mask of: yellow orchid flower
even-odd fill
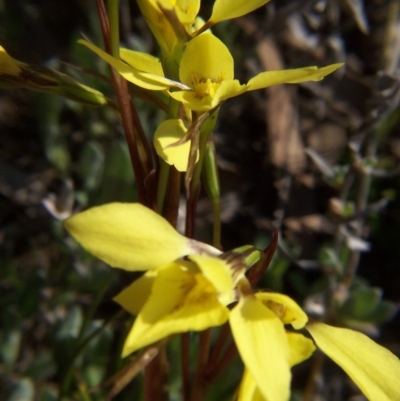
[[[92,106],[101,106],[107,103],[106,97],[98,91],[80,83],[72,78],[55,70],[42,66],[36,66],[27,64],[19,61],[11,57],[1,45],[0,48],[0,88],[9,89],[21,88],[63,96],[74,101],[86,104]]]
[[[148,67],[145,63],[134,65],[135,56],[128,57],[130,51],[125,49],[120,53],[124,61],[118,60],[92,44],[84,40],[78,41],[89,48],[118,71],[127,80],[141,87],[151,90],[166,90],[172,88],[177,91],[168,91],[171,97],[181,102],[189,109],[196,111],[207,111],[213,109],[229,98],[237,96],[245,92],[269,87],[275,85],[286,83],[297,83],[309,81],[317,81],[341,67],[344,63],[337,63],[322,68],[318,68],[314,66],[295,69],[262,72],[249,80],[245,85],[234,79],[234,61],[229,49],[216,37],[209,32],[205,32],[191,40],[187,45],[180,62],[179,71],[179,82],[166,78],[159,68],[155,73],[157,62],[154,57],[148,58]]]
[[[244,274],[245,267],[208,245],[186,238],[178,233],[160,216],[142,205],[114,203],[90,209],[66,220],[64,225],[85,248],[107,263],[130,270],[148,270],[145,274],[116,296],[115,301],[137,317],[124,345],[123,355],[125,356],[138,349],[173,334],[220,325],[229,320],[235,342],[246,369],[239,392],[239,401],[287,401],[290,391],[291,367],[309,357],[314,350],[313,344],[300,333],[288,333],[285,328],[289,323],[295,331],[305,328],[309,331],[317,346],[346,371],[370,401],[393,401],[399,399],[398,382],[400,375],[400,362],[397,357],[362,334],[348,329],[338,328],[315,322],[308,322],[307,316],[292,299],[282,294],[265,292],[253,294]],[[231,309],[226,307],[236,301],[235,287],[239,290],[239,302]]]
[[[179,74],[180,82],[192,90],[170,92],[170,96],[179,101],[189,108],[196,111],[204,111],[212,109],[225,100],[249,91],[265,88],[284,83],[297,83],[309,81],[317,81],[341,67],[344,63],[338,63],[321,68],[313,67],[275,71],[269,71],[263,72],[250,79],[245,85],[234,79],[234,62],[231,54],[226,46],[216,37],[208,32],[206,32],[189,41],[181,60]]]

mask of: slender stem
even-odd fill
[[[157,190],[157,198],[156,202],[157,206],[157,211],[165,217],[169,215],[171,219],[170,223],[175,227],[179,204],[180,184],[180,173],[175,168],[170,166],[160,157],[160,169]],[[171,99],[169,105],[168,111],[166,119],[175,119],[179,116],[180,108],[180,103],[174,99]],[[164,205],[166,201],[169,205]]]
[[[362,214],[367,208],[368,201],[372,178],[371,173],[366,171],[360,178],[356,202],[356,213]],[[350,287],[358,267],[360,258],[360,250],[352,250],[347,264],[343,283]],[[367,144],[366,157],[374,157],[377,149],[377,136],[372,134]],[[361,218],[357,223],[354,235],[362,237],[364,226],[364,222]]]
[[[186,205],[186,219],[185,232],[185,236],[189,238],[194,238],[195,219],[197,202],[200,190],[200,185],[198,185],[197,190],[196,192],[191,195],[187,198]]]
[[[315,387],[318,383],[321,373],[325,359],[325,355],[320,351],[316,356],[314,360],[310,375],[307,381],[305,389],[303,395],[303,401],[311,401],[314,395]]]
[[[182,333],[181,336],[181,359],[182,381],[182,385],[183,401],[190,401],[190,383],[189,364],[190,360],[189,355],[189,348],[190,340],[189,333]]]
[[[237,348],[235,342],[232,341],[228,346],[223,356],[207,373],[207,384],[210,385],[229,365],[234,357],[237,355]]]
[[[197,193],[200,183],[201,173],[202,171],[206,148],[209,136],[209,133],[202,133],[201,131],[199,141],[199,159],[196,164],[195,167],[190,187],[190,195],[191,197]]]
[[[163,213],[163,209],[167,187],[170,168],[170,165],[165,162],[161,157],[160,160],[160,167],[158,180],[157,187],[156,210],[160,215]]]
[[[231,333],[229,323],[225,323],[220,332],[217,340],[214,346],[213,350],[209,359],[208,365],[207,372],[210,372],[214,370],[214,368],[217,364],[217,362],[221,353],[228,341],[230,333]]]
[[[207,365],[209,356],[209,352],[211,339],[211,329],[208,329],[200,333],[199,338],[199,344],[197,358],[196,371],[196,375],[194,380],[194,384],[192,390],[192,401],[201,401],[205,392],[207,383],[205,383],[205,369]]]
[[[221,204],[219,199],[217,199],[213,201],[213,246],[219,249],[221,249]]]
[[[107,5],[108,16],[109,20],[110,32],[110,48],[112,56],[118,59],[120,58],[119,51],[119,0],[108,0]]]
[[[203,179],[204,185],[213,205],[213,246],[217,248],[221,248],[221,216],[220,193],[220,189],[218,173],[215,150],[212,138],[212,135],[210,135],[206,144],[203,167]]]
[[[126,81],[120,78],[113,68],[110,67],[111,71],[114,89],[116,93],[119,108],[129,151],[132,165],[134,171],[139,200],[143,204],[147,205],[148,203],[145,185],[145,175],[139,154],[137,141],[135,135],[135,131],[132,118],[132,111],[130,102],[130,98]],[[110,27],[106,9],[102,0],[96,0],[97,7],[102,31],[105,49],[109,53],[111,53]]]
[[[169,173],[167,189],[167,195],[164,204],[163,216],[168,220],[173,227],[176,227],[177,223],[180,196],[181,178],[180,172],[173,166],[171,165]]]
[[[167,389],[168,373],[167,375],[168,368],[168,364],[166,354],[166,350],[164,346],[159,352],[155,358],[146,366],[145,371],[144,392],[145,394],[144,401],[168,401]]]

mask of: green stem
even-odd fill
[[[221,210],[220,199],[213,201],[213,246],[218,249],[221,249]]]
[[[119,51],[119,0],[108,0],[107,7],[110,29],[110,39],[111,55],[116,58],[120,60]]]
[[[180,190],[179,185],[177,189],[176,186],[169,186],[168,184],[171,173],[172,173],[170,164],[169,166],[160,156],[160,168],[157,186],[157,190],[156,201],[157,211],[160,215],[164,215],[164,212],[170,215],[177,214],[172,210],[164,210],[164,205],[166,197],[175,199],[177,194],[170,193],[166,193],[172,191]],[[167,115],[166,120],[171,119],[175,119],[178,117],[180,108],[180,103],[174,99],[170,99],[169,107]]]
[[[215,150],[211,136],[206,145],[203,169],[203,179],[204,185],[213,205],[213,246],[217,248],[221,248],[221,219],[220,190],[216,158]]]
[[[200,134],[199,145],[199,159],[195,166],[195,167],[192,179],[190,186],[190,197],[192,197],[196,195],[200,182],[201,174],[203,166],[205,151],[207,145],[209,134],[209,132],[201,132]]]

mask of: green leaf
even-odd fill
[[[396,303],[384,300],[382,300],[372,312],[366,315],[361,320],[366,321],[380,325],[389,321],[393,318],[398,311],[399,307]]]
[[[21,330],[15,329],[10,331],[1,333],[0,338],[0,360],[6,367],[11,368],[16,361],[20,350],[21,340]]]
[[[85,143],[85,144],[80,155],[78,170],[81,178],[84,184],[85,189],[89,191],[96,189],[100,184],[103,172],[104,164],[104,152],[101,146],[95,141],[89,141]]]
[[[73,306],[69,312],[61,326],[58,331],[56,337],[59,340],[74,338],[74,339],[78,337],[83,321],[83,313],[81,307],[77,306]]]
[[[16,384],[11,391],[10,395],[8,397],[7,401],[33,401],[34,399],[34,386],[32,380],[28,378],[23,378],[25,379],[22,379],[18,382]]]
[[[341,310],[341,313],[350,318],[355,319],[361,319],[372,313],[377,307],[381,299],[382,295],[382,290],[378,288],[364,287],[360,287],[350,292],[350,297],[348,301],[344,304]]]
[[[333,271],[338,273],[342,273],[343,271],[343,266],[337,253],[332,247],[328,246],[324,246],[320,249],[318,257],[322,265],[325,270]]]

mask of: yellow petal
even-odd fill
[[[168,20],[166,18],[161,11],[157,3],[157,0],[136,0],[141,12],[145,19],[163,52],[167,54],[172,52],[174,46],[177,40],[176,35]]]
[[[162,339],[170,335],[191,330],[200,331],[213,326],[220,325],[227,322],[229,311],[218,302],[217,295],[214,288],[200,272],[194,273],[190,268],[190,262],[179,261],[159,270],[152,289],[150,297],[137,317],[124,345],[123,357],[138,349]]]
[[[158,0],[158,3],[164,8],[170,10],[175,9],[176,12],[179,19],[182,24],[193,24],[199,11],[200,7],[200,0],[177,0],[173,1],[169,0]]]
[[[151,90],[165,90],[172,87],[183,89],[189,89],[177,82],[158,75],[152,74],[138,70],[119,60],[110,55],[88,41],[80,40],[77,42],[80,43],[87,47],[109,64],[123,77],[128,81],[131,82],[140,87]]]
[[[219,82],[225,79],[232,80],[234,76],[234,64],[232,56],[225,44],[216,37],[210,33],[206,32],[191,40],[188,44],[181,60],[180,67],[179,76],[182,83],[194,89],[197,82],[202,80],[209,79],[214,82]]]
[[[398,358],[385,348],[377,344],[365,335],[355,331],[348,329],[332,327],[325,324],[316,322],[305,326],[314,339],[318,347],[345,371],[370,401],[391,401],[400,400],[400,362]]]
[[[255,90],[285,83],[297,83],[311,81],[317,81],[322,79],[327,75],[333,72],[342,66],[343,66],[343,63],[337,63],[322,68],[314,67],[316,66],[296,69],[281,70],[275,71],[268,71],[260,73],[248,81],[247,86],[247,90]]]
[[[92,208],[78,214],[66,220],[64,224],[67,229],[78,242],[92,254],[114,267],[119,267],[130,271],[155,269],[185,255],[196,252],[192,247],[192,241],[181,235],[163,218],[151,210],[138,203],[129,204],[119,203],[113,203]]]
[[[257,387],[256,382],[253,377],[250,373],[248,369],[245,369],[240,385],[239,390],[238,397],[238,401],[265,401],[265,399],[260,392]]]
[[[221,259],[198,255],[190,255],[189,259],[195,262],[204,275],[215,288],[220,302],[224,305],[228,305],[234,301],[234,293],[233,289],[234,285],[231,272],[229,266],[225,261]]]
[[[159,125],[154,135],[154,145],[158,155],[167,163],[175,166],[177,170],[183,172],[187,171],[191,142],[189,141],[180,145],[174,146],[169,146],[172,144],[183,138],[187,130],[182,120],[178,119],[174,119],[172,120],[167,120]],[[198,154],[197,159],[198,161]]]
[[[315,350],[315,345],[311,340],[298,333],[286,332],[290,348],[290,356],[289,363],[291,367],[309,358]],[[247,368],[245,369],[238,392],[238,401],[265,401],[265,400],[258,388],[255,380]]]
[[[246,85],[241,85],[238,80],[224,80],[219,85],[213,97],[207,96],[199,97],[195,91],[181,91],[169,92],[169,95],[176,100],[184,104],[188,108],[195,111],[208,111],[214,108],[227,99],[241,94],[247,91]]]
[[[121,59],[134,68],[148,73],[153,74],[160,76],[164,76],[162,65],[159,59],[149,54],[124,48],[120,48],[120,55]]]
[[[290,382],[291,376],[289,363],[290,353],[289,345],[285,331],[282,323],[277,317],[274,312],[267,308],[253,296],[241,298],[238,304],[230,313],[230,323],[233,335],[241,357],[246,367],[254,378],[259,389],[266,400],[281,401],[287,401],[290,393]]]
[[[287,337],[289,342],[290,350],[290,361],[289,359],[290,366],[296,365],[306,360],[311,357],[316,348],[312,340],[299,333],[287,332]]]
[[[217,90],[215,97],[214,103],[215,103],[214,107],[219,103],[227,99],[232,97],[237,96],[247,91],[247,89],[246,85],[241,85],[239,81],[237,80],[225,80],[221,82],[221,84]]]
[[[0,47],[0,75],[4,74],[17,76],[20,72],[20,69],[18,61],[12,58],[1,45]]]
[[[112,299],[130,313],[136,315],[138,314],[146,302],[150,294],[156,275],[156,271],[147,271],[143,276],[136,280],[130,285],[123,290],[117,295]]]
[[[212,14],[209,21],[215,24],[222,21],[239,17],[247,14],[251,12],[265,4],[271,0],[216,0],[214,4]]]
[[[214,104],[214,99],[209,96],[205,96],[200,99],[194,91],[176,91],[174,92],[169,92],[169,95],[176,100],[182,103],[189,109],[195,111],[208,111],[215,107]]]
[[[304,311],[300,307],[294,300],[284,294],[268,292],[261,292],[256,294],[257,299],[259,300],[266,306],[275,312],[275,313],[281,320],[285,324],[291,324],[293,328],[297,330],[303,328],[307,322],[308,318]]]
[[[179,7],[179,9],[183,11],[188,17],[189,21],[195,21],[195,20],[200,9],[200,5],[201,1],[199,0],[177,0],[177,4]]]

